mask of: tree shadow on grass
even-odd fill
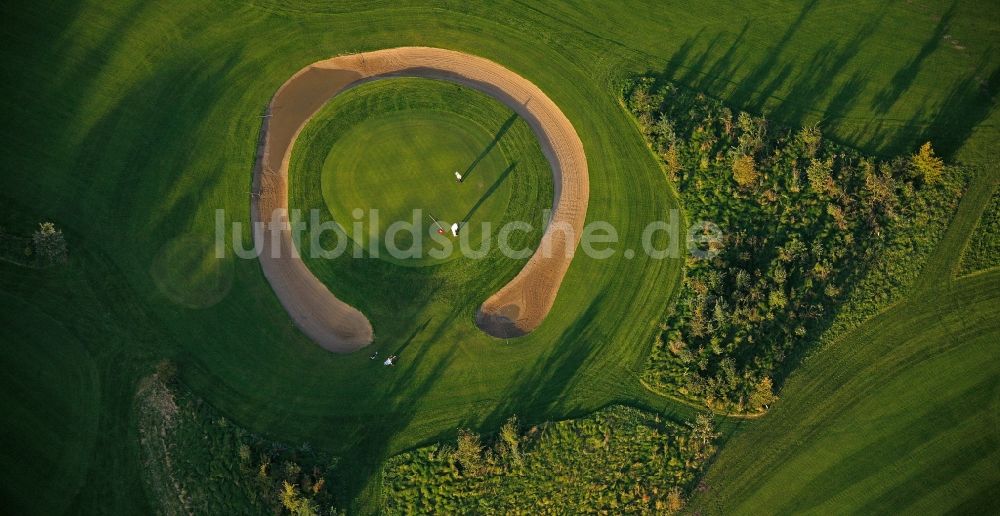
[[[381,335],[400,335],[399,343],[389,340],[381,343],[380,347],[400,356],[401,360],[394,368],[384,368],[380,362],[372,365],[374,375],[389,371],[384,380],[392,383],[385,389],[357,401],[373,408],[342,415],[333,414],[320,420],[316,429],[304,433],[317,433],[323,428],[338,433],[337,455],[341,458],[338,474],[340,505],[354,504],[350,512],[367,512],[377,508],[380,494],[378,490],[383,462],[400,452],[399,445],[410,446],[406,437],[401,444],[397,438],[412,429],[418,433],[426,429],[427,408],[424,402],[441,379],[445,378],[462,348],[446,341],[446,337],[461,319],[471,319],[482,293],[478,291],[467,292],[441,291],[432,274],[408,286],[406,300],[421,305],[429,303],[431,298],[446,299],[450,308],[442,315],[423,318],[419,312],[389,329],[382,328]],[[454,439],[457,424],[416,443],[413,447]],[[483,278],[496,276],[496,271],[482,270]]]
[[[470,415],[452,428],[440,432],[414,445],[410,449],[453,440],[458,428],[474,428],[485,433],[492,433],[507,419],[516,414],[525,422],[538,422],[550,419],[560,400],[569,389],[580,370],[606,347],[607,342],[602,340],[596,345],[590,345],[590,324],[600,312],[603,296],[599,296],[555,342],[563,343],[541,356],[518,377],[517,385],[497,391],[511,391],[484,417]],[[429,375],[423,375],[423,380],[416,380],[417,367],[408,367],[401,370],[402,375],[393,382],[397,387],[377,401],[384,408],[368,420],[342,426],[356,429],[354,453],[349,453],[343,459],[351,462],[356,478],[350,481],[346,489],[349,500],[361,493],[365,486],[374,480],[383,461],[388,458],[390,441],[417,417],[416,402],[430,391],[437,378],[441,377],[454,359],[458,346],[449,346],[448,352],[435,363]],[[434,342],[440,338],[442,330],[463,314],[463,309],[458,307],[423,341]]]
[[[516,167],[517,163],[516,161],[511,163],[505,168],[494,182],[482,195],[463,217],[461,221],[468,222],[475,213],[496,191],[508,177]]]
[[[502,138],[516,121],[518,117],[517,113],[513,113],[501,126],[490,143],[487,145],[465,170],[462,175],[463,177],[464,182],[475,169],[478,165],[496,146]]]
[[[428,318],[420,325],[414,329],[408,337],[399,348],[395,349],[393,352],[394,355],[399,355],[403,354],[404,350],[410,346],[414,340],[417,335],[427,328],[431,321],[431,318]]]
[[[398,373],[393,381],[395,387],[371,402],[379,408],[366,416],[360,414],[346,420],[333,418],[330,426],[354,429],[352,435],[344,436],[354,443],[347,452],[341,454],[342,462],[346,466],[340,478],[342,496],[341,507],[351,503],[359,503],[371,506],[378,503],[371,497],[378,497],[371,488],[379,483],[380,472],[383,462],[389,458],[392,438],[407,427],[419,413],[417,401],[427,395],[439,378],[443,376],[453,360],[457,351],[457,347],[450,347],[444,355],[436,359],[428,374],[422,374],[422,379],[416,378],[420,368],[414,363],[406,367],[396,367]],[[359,512],[360,507],[353,507],[351,512]]]
[[[741,83],[728,101],[738,105],[748,105],[768,77],[774,77],[773,71],[778,68],[783,53],[808,16],[816,6],[819,0],[811,0],[803,5],[795,19],[788,25],[780,38],[767,53],[765,59],[757,65],[754,69]],[[769,90],[773,92],[777,85],[770,81]],[[729,73],[733,70],[716,70],[717,73]],[[766,93],[757,97],[766,97]]]
[[[830,138],[870,154],[884,157],[911,152],[923,141],[933,141],[938,154],[950,159],[974,131],[988,116],[1000,87],[1000,68],[990,69],[988,58],[982,59],[973,71],[959,78],[940,100],[927,99],[921,107],[918,103],[902,121],[872,117],[860,119],[855,113],[860,99],[869,91],[868,101],[876,114],[886,115],[912,87],[928,59],[939,47],[955,15],[954,3],[944,14],[915,56],[898,70],[886,86],[872,92],[873,80],[867,70],[850,70],[868,43],[878,35],[891,10],[888,6],[879,7],[867,21],[846,37],[835,35],[809,55],[791,55],[792,45],[817,2],[813,1],[805,4],[765,55],[745,73],[739,73],[749,60],[750,53],[740,53],[738,48],[745,40],[744,31],[726,36],[728,46],[721,45],[723,32],[712,34],[700,32],[684,42],[659,71],[651,71],[644,74],[654,80],[654,87],[670,82],[717,97],[732,108],[758,114],[766,113],[782,126],[796,128],[819,118]]]
[[[910,62],[896,72],[888,85],[875,96],[871,106],[878,113],[885,114],[892,108],[899,99],[912,85],[921,69],[924,62],[933,52],[937,50],[948,30],[956,9],[956,2],[952,2],[946,13],[942,15],[933,32]]]
[[[559,337],[552,340],[552,350],[538,357],[533,364],[518,375],[516,383],[501,390],[508,393],[483,420],[466,420],[462,426],[477,427],[485,431],[498,428],[507,419],[515,414],[525,423],[544,421],[552,417],[552,411],[560,408],[560,401],[579,379],[578,375],[594,357],[599,356],[610,342],[591,333],[594,327],[591,323],[599,317],[604,301],[604,294],[594,298],[585,310],[581,312],[574,323],[565,329]]]
[[[954,85],[944,101],[934,107],[926,99],[923,104],[903,126],[906,130],[890,127],[879,131],[880,141],[886,148],[910,150],[924,141],[932,141],[937,152],[946,158],[951,158],[972,134],[976,127],[986,120],[995,104],[995,100],[1000,93],[1000,66],[989,71],[985,56],[975,69]]]
[[[828,78],[839,76],[863,48],[865,43],[875,34],[885,15],[884,9],[879,14],[868,21],[844,44],[840,44],[838,40],[830,40],[814,53],[808,64],[796,76],[789,92],[773,112],[775,117],[794,126],[801,126],[810,114],[821,111],[825,113],[832,111],[831,106],[828,102],[826,109],[820,110],[821,101],[828,97],[835,83]],[[840,90],[835,94],[843,94],[854,89],[860,90],[863,80],[860,76],[854,75],[851,84],[847,85],[847,90]],[[841,97],[838,101],[842,107],[846,107],[845,100]]]

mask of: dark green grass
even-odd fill
[[[30,357],[28,349],[64,340],[33,323],[44,314],[79,342],[96,367],[99,394],[85,415],[66,409],[59,414],[81,442],[93,413],[98,420],[94,451],[60,456],[66,471],[83,471],[83,484],[45,485],[53,508],[69,506],[74,512],[149,513],[139,478],[132,405],[136,384],[164,356],[178,359],[182,381],[236,423],[286,442],[309,441],[316,447],[344,455],[352,494],[360,493],[384,457],[415,445],[449,437],[459,424],[491,432],[509,414],[518,413],[528,422],[581,415],[615,400],[690,413],[641,390],[636,379],[658,320],[676,288],[680,264],[645,259],[575,260],[549,320],[531,338],[507,346],[455,343],[429,361],[367,375],[367,357],[326,354],[294,329],[253,261],[230,261],[231,286],[220,302],[194,309],[158,289],[151,270],[165,245],[176,239],[211,239],[215,209],[226,208],[228,220],[249,220],[248,188],[261,111],[278,86],[303,65],[341,53],[415,43],[453,48],[489,57],[532,80],[562,108],[582,137],[591,171],[591,220],[610,220],[632,246],[646,223],[677,206],[674,194],[615,98],[620,78],[637,72],[666,70],[671,78],[792,126],[823,120],[825,135],[866,150],[898,154],[929,138],[950,157],[974,164],[996,159],[997,119],[991,98],[998,86],[996,4],[976,1],[944,6],[903,3],[758,2],[650,4],[504,3],[433,2],[428,4],[284,2],[202,4],[74,2],[11,7],[0,40],[4,78],[0,105],[11,122],[1,152],[5,166],[0,213],[32,223],[51,219],[66,230],[72,259],[63,271],[36,271],[0,263],[3,308],[19,315],[29,303],[40,316],[11,317],[0,339],[7,354]],[[1,405],[9,411],[65,406],[70,382],[50,392],[39,385],[30,403],[4,388]],[[4,428],[26,456],[53,456],[40,425],[19,427],[5,420]],[[52,378],[74,378],[81,360],[48,363]],[[8,505],[22,508],[35,498],[31,489],[17,489]],[[34,474],[27,466],[4,470],[5,485]],[[424,320],[386,336],[404,341]]]
[[[4,328],[4,340],[11,343],[0,355],[0,390],[4,395],[4,423],[0,428],[0,437],[4,444],[0,453],[0,469],[18,474],[7,477],[0,487],[0,498],[7,501],[4,510],[20,513],[36,512],[59,513],[66,510],[69,501],[63,496],[39,497],[30,501],[21,495],[52,486],[55,493],[75,492],[82,485],[87,471],[86,466],[97,436],[97,410],[100,393],[95,363],[82,345],[60,322],[33,306],[5,293],[0,293],[0,301],[5,309],[0,312],[0,323]]]

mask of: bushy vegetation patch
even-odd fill
[[[775,384],[781,381],[804,351],[860,323],[894,300],[913,279],[945,229],[968,180],[965,170],[945,166],[928,142],[911,155],[880,162],[826,139],[816,125],[795,131],[770,126],[765,118],[731,110],[720,102],[668,83],[658,84],[651,78],[640,78],[625,88],[624,101],[674,184],[678,185],[689,221],[697,224],[704,220],[718,225],[724,236],[707,259],[688,258],[681,298],[667,313],[642,379],[654,390],[675,393],[721,411],[761,413],[775,398]]]
[[[28,236],[9,231],[4,227],[0,227],[0,259],[21,266],[39,268],[65,262],[68,256],[67,244],[63,232],[50,222],[38,223],[37,228]]]
[[[335,507],[334,472],[338,461],[313,451],[305,444],[295,448],[261,438],[235,425],[174,381],[170,364],[161,364],[156,373],[143,380],[136,398],[140,438],[146,485],[158,514],[290,514],[303,515],[341,514]]]
[[[966,274],[995,267],[1000,265],[1000,190],[995,190],[988,205],[971,237],[968,246],[964,252],[961,264],[961,273]]]
[[[624,406],[614,406],[581,419],[547,423],[521,431],[515,418],[508,421],[497,436],[485,445],[479,435],[465,430],[460,431],[456,443],[425,447],[394,457],[384,466],[383,509],[389,513],[539,514],[618,513],[645,514],[675,512],[682,509],[685,489],[691,488],[697,474],[714,451],[716,435],[711,417],[703,415],[684,425],[671,422],[655,414]]]

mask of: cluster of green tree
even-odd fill
[[[659,514],[676,512],[683,507],[685,490],[691,488],[698,473],[715,450],[716,433],[711,415],[701,415],[685,425],[665,421],[662,417],[629,407],[614,406],[581,419],[547,423],[522,432],[514,418],[508,421],[491,443],[485,445],[479,436],[469,431],[460,431],[455,445],[440,445],[418,449],[395,457],[386,464],[383,473],[383,510],[388,513],[540,514],[601,513]]]
[[[68,254],[67,245],[62,231],[56,228],[53,222],[45,222],[39,224],[37,229],[32,233],[31,237],[21,236],[7,232],[5,228],[0,227],[0,259],[27,267],[45,267],[66,261]]]
[[[775,399],[774,386],[811,345],[828,338],[834,325],[840,330],[876,313],[912,279],[942,233],[967,182],[967,171],[945,165],[927,142],[913,155],[878,162],[826,139],[816,125],[795,131],[770,126],[765,118],[731,110],[718,101],[644,76],[627,85],[622,98],[680,193],[689,222],[709,221],[719,225],[725,236],[712,259],[688,258],[682,292],[663,323],[642,380],[656,391],[676,393],[717,410],[752,413],[763,411]]]
[[[965,274],[987,269],[1000,265],[1000,189],[996,189],[993,194],[990,202],[987,206],[971,237],[962,257],[961,272]]]
[[[143,455],[145,482],[158,513],[177,514],[293,514],[302,516],[343,514],[334,507],[336,495],[333,481],[337,460],[312,451],[307,444],[294,448],[259,437],[235,425],[176,382],[170,364],[161,364],[156,374],[144,380],[136,399],[139,420],[140,442]]]

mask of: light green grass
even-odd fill
[[[456,182],[449,171],[465,170],[465,165],[473,162],[477,153],[484,148],[483,139],[472,137],[486,134],[446,115],[404,112],[362,125],[357,132],[367,132],[365,136],[352,135],[334,146],[324,168],[325,183],[324,194],[335,219],[344,221],[349,233],[359,245],[367,249],[370,238],[368,232],[355,233],[352,228],[356,209],[368,229],[376,232],[376,240],[384,253],[388,246],[395,250],[408,251],[417,237],[410,233],[396,233],[390,245],[387,230],[396,222],[409,222],[421,229],[447,231],[450,236],[452,223],[466,223],[477,229],[483,219],[498,223],[509,198],[509,185],[502,180],[506,165],[498,155],[487,155],[483,168],[487,169],[467,185]],[[434,245],[426,231],[419,231],[423,245],[415,247],[418,259],[441,247]],[[484,201],[468,220],[464,219],[481,197]],[[377,227],[371,216],[372,210],[378,210]],[[495,184],[497,188],[488,195],[489,187]],[[459,256],[456,251],[446,257]]]
[[[455,85],[420,79],[398,79],[367,84],[346,92],[322,114],[318,122],[334,133],[321,141],[330,148],[322,165],[322,194],[331,215],[357,244],[368,251],[373,237],[379,257],[399,264],[420,265],[439,263],[461,256],[458,238],[452,237],[451,223],[461,223],[471,249],[480,249],[484,235],[483,223],[499,226],[511,197],[511,183],[528,186],[551,184],[549,169],[540,150],[522,122],[519,136],[515,142],[498,145],[518,117],[486,95]],[[414,245],[414,235],[406,231],[396,234],[390,246],[387,230],[399,221],[416,224],[421,245]],[[435,219],[453,244],[449,249],[431,238],[438,228]],[[296,172],[296,181],[310,181],[317,171],[307,168]],[[389,250],[412,251],[418,254],[394,257]],[[551,205],[551,194],[537,200],[544,205]],[[464,182],[457,183],[453,172],[463,173]],[[533,217],[535,224],[540,220],[540,212]],[[305,140],[296,147],[302,153]],[[355,120],[364,120],[354,126],[348,123]]]
[[[342,53],[402,45],[431,45],[462,50],[495,60],[533,81],[565,111],[585,145],[591,177],[590,219],[616,224],[626,246],[635,244],[645,224],[677,206],[676,197],[615,98],[619,79],[630,73],[668,69],[672,78],[751,110],[767,109],[783,126],[823,120],[825,135],[863,149],[898,154],[929,138],[949,156],[974,164],[995,161],[998,119],[990,97],[997,92],[996,4],[976,1],[940,6],[904,2],[804,3],[761,0],[751,2],[575,3],[366,2],[148,3],[66,2],[12,7],[2,36],[4,80],[0,104],[11,123],[0,151],[5,166],[0,213],[24,226],[50,219],[66,230],[72,258],[64,270],[35,271],[0,263],[3,308],[19,315],[27,303],[78,341],[96,367],[99,394],[84,412],[60,410],[59,415],[74,432],[98,421],[94,451],[58,455],[65,471],[84,471],[82,484],[45,485],[53,508],[68,506],[72,512],[149,513],[140,481],[132,399],[137,382],[163,357],[177,358],[183,383],[236,423],[286,442],[309,441],[314,447],[342,455],[358,510],[372,509],[374,474],[385,457],[419,444],[450,438],[458,425],[492,432],[507,415],[517,413],[530,422],[581,415],[618,400],[686,414],[692,412],[644,392],[636,379],[658,321],[676,290],[680,263],[644,259],[574,260],[549,319],[531,337],[507,345],[421,336],[408,350],[436,349],[395,370],[372,372],[364,354],[341,357],[326,353],[299,333],[272,294],[256,262],[231,260],[232,286],[218,303],[194,309],[158,289],[150,270],[168,241],[212,237],[215,209],[226,208],[229,220],[249,221],[249,185],[261,111],[281,83],[307,63]],[[55,390],[34,386],[30,403],[5,388],[0,403],[8,411],[66,406],[80,360],[47,363]],[[30,357],[29,349],[70,340],[35,328],[39,317],[11,317],[0,339],[7,354]],[[3,423],[26,456],[52,456],[43,426]],[[415,320],[378,334],[379,344],[401,343],[425,321]],[[25,465],[3,471],[4,484],[33,474]],[[34,499],[32,489],[17,489],[13,506],[23,507]],[[473,332],[469,319],[457,317],[456,331]],[[841,368],[829,367],[813,374],[834,376]],[[749,472],[729,468],[725,475],[750,476]],[[794,383],[781,396],[794,400]]]

